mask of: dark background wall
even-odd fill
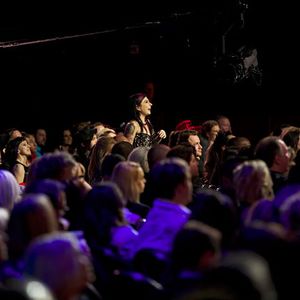
[[[37,6],[34,11],[28,6],[1,10],[1,38],[0,59],[2,76],[1,85],[1,129],[14,126],[29,129],[42,125],[53,131],[81,120],[103,121],[116,127],[127,118],[126,113],[128,95],[143,81],[150,78],[156,83],[156,97],[153,109],[153,119],[157,126],[171,131],[180,120],[191,119],[194,123],[213,118],[218,114],[227,114],[231,119],[236,133],[257,139],[266,134],[281,123],[290,123],[300,126],[300,119],[294,107],[298,92],[297,77],[291,74],[298,68],[296,42],[293,36],[296,32],[297,22],[292,15],[292,8],[285,8],[276,3],[270,5],[257,0],[247,1],[214,1],[195,6],[192,2],[166,8],[154,3],[147,7],[124,3],[117,7],[102,4],[86,4],[82,6],[56,4]],[[248,45],[257,47],[259,62],[263,70],[263,85],[258,87],[252,84],[225,85],[217,80],[215,64],[222,60],[221,36],[232,25],[226,40],[226,55],[236,54],[240,46]],[[132,54],[134,44],[139,45],[140,55]],[[4,44],[9,41],[16,41],[15,44]],[[279,103],[275,104],[275,97],[279,98]],[[27,46],[22,43],[30,41]]]

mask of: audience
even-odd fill
[[[9,291],[12,280],[27,280],[32,277],[44,284],[56,299],[114,299],[123,295],[132,299],[153,297],[160,300],[179,299],[208,299],[210,289],[214,290],[212,297],[231,300],[246,299],[287,299],[297,292],[297,281],[290,273],[300,268],[298,254],[300,242],[299,191],[299,128],[291,126],[281,132],[280,136],[267,136],[255,143],[242,136],[232,136],[229,120],[223,116],[217,121],[209,120],[197,127],[183,130],[179,127],[170,136],[170,146],[159,144],[144,146],[133,145],[126,140],[121,141],[113,134],[114,129],[106,124],[108,130],[96,135],[97,126],[92,126],[90,122],[79,124],[72,143],[70,130],[64,132],[67,136],[60,149],[50,152],[48,147],[40,157],[25,139],[29,136],[24,131],[11,130],[1,140],[0,199],[0,283]],[[46,143],[46,130],[40,130],[40,146]],[[253,276],[253,267],[260,269],[260,283]],[[199,163],[205,155],[203,174],[199,178]],[[242,286],[247,291],[248,295],[243,295]]]

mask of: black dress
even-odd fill
[[[154,144],[156,144],[160,142],[160,138],[159,138],[158,134],[155,133],[153,127],[152,129],[152,125],[150,128],[151,134],[150,136],[148,133],[143,132],[143,128],[141,126],[141,132],[137,133],[136,134],[133,143],[133,147],[150,147]]]

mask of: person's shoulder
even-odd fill
[[[13,167],[14,170],[24,170],[24,169],[26,166],[22,163],[18,161],[16,161]]]
[[[129,131],[133,130],[134,132],[138,132],[140,128],[140,127],[139,123],[135,120],[134,119],[129,121],[128,122],[126,125],[125,130],[126,128],[128,132],[129,129]]]
[[[138,121],[133,119],[131,120],[126,124],[128,125],[129,124],[135,126],[135,127],[139,127],[139,123],[137,122]]]

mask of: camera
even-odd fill
[[[217,78],[220,82],[220,80],[229,85],[235,85],[240,83],[248,79],[253,81],[256,86],[260,86],[262,82],[262,71],[258,64],[257,53],[257,48],[250,48],[246,46],[242,46],[234,53],[221,57],[216,65]]]

